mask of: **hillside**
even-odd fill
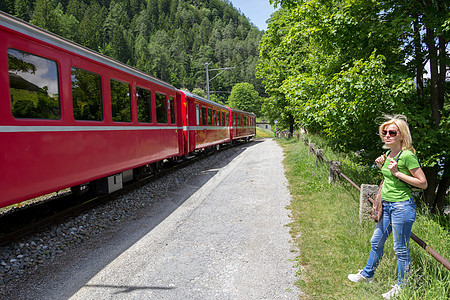
[[[265,93],[261,81],[255,78],[255,66],[258,60],[258,45],[263,34],[241,13],[235,9],[229,1],[223,0],[9,0],[0,2],[0,9],[15,16],[63,36],[85,46],[128,64],[170,83],[176,87],[192,90],[197,87],[202,89],[206,87],[205,63],[211,63],[209,68],[235,67],[209,82],[211,91],[230,91],[233,85],[240,82],[251,82],[260,94]],[[229,94],[216,94],[224,102]],[[211,70],[210,79],[219,72]]]

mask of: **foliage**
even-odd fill
[[[437,176],[438,180],[428,180],[437,183],[429,187],[428,196],[438,190],[434,200],[428,202],[442,210],[446,193],[450,185],[450,160],[448,153],[450,134],[448,130],[448,84],[445,80],[448,67],[448,45],[450,37],[448,22],[450,11],[448,1],[425,1],[413,2],[401,0],[390,1],[316,0],[272,0],[273,4],[281,7],[271,18],[268,28],[260,44],[260,61],[257,67],[257,75],[263,82],[270,97],[263,103],[263,111],[270,120],[279,120],[278,128],[285,129],[291,126],[290,117],[295,124],[311,132],[322,133],[330,139],[336,149],[361,153],[360,158],[366,165],[371,165],[381,150],[376,128],[384,115],[402,114],[407,116],[419,158],[425,168],[437,166],[437,171],[430,178]],[[426,58],[430,65],[429,78],[424,77]]]
[[[202,97],[206,97],[205,91],[199,88],[195,88],[192,92],[192,93]]]
[[[193,1],[171,0],[103,0],[99,1],[83,0],[9,0],[1,2],[0,9],[48,30],[130,65],[170,83],[176,87],[191,90],[195,88],[205,89],[206,79],[204,63],[209,62],[211,69],[225,67],[235,67],[210,82],[212,91],[230,91],[236,82],[250,82],[261,96],[265,93],[261,81],[255,78],[256,66],[258,59],[258,45],[264,33],[253,26],[245,16],[233,7],[229,1],[217,0],[199,0]],[[216,94],[218,102],[227,102],[227,93]]]
[[[230,95],[228,99],[228,105],[233,108],[246,111],[256,113],[254,114],[259,115],[261,107],[261,100],[259,96],[257,91],[255,90],[253,85],[249,83],[238,83],[233,87]]]

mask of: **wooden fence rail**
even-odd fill
[[[316,155],[316,164],[326,162],[329,166],[329,184],[339,182],[339,178],[342,177],[360,192],[360,210],[359,214],[360,218],[360,223],[364,220],[369,219],[369,215],[371,208],[369,202],[373,204],[373,198],[377,192],[378,186],[374,185],[362,184],[361,187],[357,185],[350,179],[341,172],[341,162],[337,161],[330,161],[325,158],[323,149],[316,149],[315,143],[310,143],[301,135],[300,138],[309,148],[309,153]],[[450,270],[450,262],[434,250],[412,232],[411,237],[415,242],[449,270]]]

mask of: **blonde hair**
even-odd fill
[[[398,129],[402,136],[402,139],[401,144],[402,150],[409,150],[416,154],[416,152],[413,146],[412,145],[412,139],[408,123],[407,124],[407,119],[404,115],[400,115],[388,116],[388,115],[384,117],[388,120],[379,126],[379,134],[381,138],[382,136],[382,132],[384,128],[390,125],[396,125]]]

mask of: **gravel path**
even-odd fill
[[[7,281],[9,287],[2,290],[4,299],[297,299],[300,292],[293,286],[296,281],[294,263],[296,253],[286,226],[290,221],[286,207],[291,202],[281,161],[283,157],[282,149],[271,139],[251,143],[220,152],[185,170],[181,170],[118,200],[119,212],[125,210],[127,217],[115,217],[115,212],[107,217],[111,224],[102,227],[101,234],[86,234],[85,240],[58,252],[37,267],[27,269],[23,276]],[[97,209],[96,215],[107,215],[111,207]],[[86,227],[77,223],[74,228],[81,232]],[[83,219],[92,219],[90,213]],[[32,241],[22,241],[24,246]],[[16,272],[4,272],[9,276]]]

